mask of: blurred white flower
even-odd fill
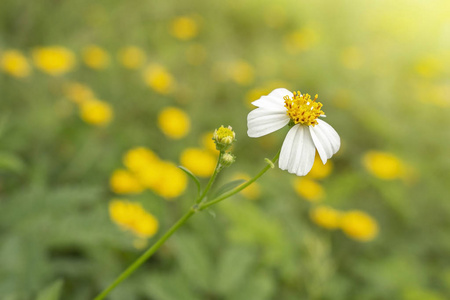
[[[272,90],[270,94],[251,103],[258,107],[250,112],[247,119],[248,125],[248,135],[255,138],[263,136],[282,128],[288,124],[292,127],[289,131],[282,145],[279,161],[279,168],[303,177],[310,171],[313,166],[316,148],[324,165],[328,159],[340,149],[340,138],[336,131],[327,123],[317,117],[326,117],[321,109],[322,103],[316,102],[317,94],[313,100],[309,94],[302,95],[300,92],[291,92],[283,88]]]

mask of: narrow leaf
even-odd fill
[[[182,166],[178,166],[181,170],[185,172],[188,176],[192,178],[196,184],[197,188],[197,192],[198,196],[200,195],[201,191],[201,187],[199,179],[188,169]]]

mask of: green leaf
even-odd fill
[[[247,181],[243,179],[239,179],[227,183],[222,186],[219,188],[214,192],[212,197],[209,198],[213,199],[216,198],[231,190]]]
[[[58,279],[39,293],[37,296],[36,300],[56,300],[60,299],[60,297],[63,285],[63,280],[59,279]]]
[[[197,192],[198,196],[200,195],[201,191],[201,187],[199,179],[188,169],[182,166],[178,166],[181,170],[185,172],[188,176],[192,178],[196,184],[197,188]]]

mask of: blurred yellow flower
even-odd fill
[[[343,66],[347,68],[348,69],[355,70],[360,69],[364,62],[364,59],[363,54],[360,48],[355,46],[351,46],[343,49],[340,54],[340,60]]]
[[[121,49],[118,54],[118,59],[121,64],[125,67],[131,69],[137,69],[141,67],[142,67],[145,62],[146,58],[145,52],[140,48],[135,46],[128,46],[126,47]]]
[[[3,71],[13,76],[18,78],[22,78],[26,77],[30,74],[31,70],[30,66],[26,58],[20,51],[16,50],[7,50],[2,53],[0,59],[0,65]]]
[[[123,163],[130,171],[134,172],[138,172],[146,169],[152,166],[154,163],[159,161],[158,156],[151,150],[147,148],[143,147],[139,147],[128,150],[123,158]]]
[[[188,63],[195,66],[200,65],[204,62],[207,56],[207,52],[205,48],[205,47],[200,44],[191,44],[186,50],[186,58]]]
[[[205,132],[201,137],[201,143],[203,147],[211,152],[212,154],[219,155],[219,151],[216,148],[215,143],[213,140],[213,132]]]
[[[155,153],[149,149],[143,147],[139,147],[129,150],[124,156],[123,161],[125,165],[128,169],[132,171],[137,180],[145,187],[150,189],[154,189],[159,182],[161,175],[160,175],[163,171],[161,168],[161,161]]]
[[[126,170],[115,170],[111,176],[110,181],[110,186],[112,191],[117,194],[134,194],[141,193],[144,189],[144,188],[132,173]]]
[[[198,24],[194,18],[187,16],[182,16],[174,19],[171,23],[170,29],[170,33],[175,37],[181,40],[189,40],[193,38],[198,35],[199,28]]]
[[[151,237],[157,233],[159,227],[159,223],[157,219],[143,208],[140,203],[138,203],[117,199],[113,199],[109,204],[109,212],[111,220],[124,230],[130,231],[137,236],[141,238],[147,238]]]
[[[328,206],[323,205],[313,208],[310,212],[310,217],[314,223],[318,225],[327,229],[335,229],[339,227],[340,225],[341,214],[339,211],[332,208]]]
[[[313,202],[317,202],[321,200],[325,197],[325,192],[321,185],[313,180],[303,177],[296,177],[293,182],[294,184],[294,189],[298,195],[304,198],[309,201]]]
[[[287,52],[291,54],[296,54],[302,51],[306,51],[316,45],[319,40],[319,36],[318,31],[312,28],[305,27],[299,30],[294,31],[284,36],[284,46]]]
[[[158,116],[158,123],[159,127],[165,135],[173,139],[179,139],[185,136],[189,132],[190,128],[190,119],[188,115],[183,111],[175,107],[167,107],[160,112]]]
[[[340,226],[344,233],[350,237],[360,241],[369,241],[375,238],[379,230],[377,222],[370,216],[364,212],[358,210],[354,210],[342,214],[341,218],[341,222]]]
[[[146,188],[154,190],[156,189],[158,184],[160,184],[161,177],[161,173],[165,171],[163,169],[164,165],[161,160],[157,159],[150,164],[152,165],[145,165],[134,171],[134,174],[138,181]]]
[[[306,175],[308,178],[315,179],[322,179],[327,177],[330,175],[333,168],[333,163],[331,160],[327,160],[326,164],[324,165],[317,153],[316,154],[313,166],[309,173]]]
[[[110,60],[110,56],[105,50],[98,46],[94,45],[90,45],[90,46],[85,47],[82,52],[82,55],[84,63],[89,67],[93,69],[99,70],[104,69],[109,66]]]
[[[161,94],[167,94],[173,91],[175,83],[173,76],[166,70],[166,68],[161,65],[156,64],[152,64],[145,69],[144,74],[144,79],[147,85],[155,91]]]
[[[229,66],[229,75],[232,80],[237,83],[241,85],[248,85],[254,81],[254,69],[248,62],[242,61],[236,61]]]
[[[258,182],[253,182],[251,185],[241,191],[240,194],[241,194],[248,199],[252,200],[256,200],[260,197],[261,193],[261,187]],[[237,173],[233,175],[233,180],[237,180],[242,179],[247,181],[251,179],[251,178],[248,174],[244,173]]]
[[[95,97],[93,91],[87,86],[83,84],[75,82],[70,82],[72,83],[69,83],[64,86],[64,90],[65,96],[75,103],[80,104],[87,101],[93,100]]]
[[[384,179],[390,180],[402,177],[404,174],[404,165],[401,160],[392,154],[386,152],[376,151],[369,151],[364,155],[363,159],[363,163],[365,167],[370,173],[379,178]]]
[[[432,55],[428,55],[423,57],[418,60],[415,66],[415,69],[416,73],[426,78],[432,78],[436,77],[440,75],[444,69],[444,65],[440,58],[439,57]]]
[[[108,124],[111,120],[113,115],[113,111],[110,105],[104,101],[96,100],[83,101],[85,102],[80,103],[80,115],[83,121],[90,124],[100,126]]]
[[[208,177],[212,175],[214,171],[216,164],[216,157],[208,151],[206,150],[195,148],[187,148],[181,153],[180,160],[181,165],[182,165],[188,169],[194,174],[201,177]]]
[[[76,61],[75,56],[72,51],[64,47],[60,46],[52,46],[48,47],[40,47],[33,50],[32,53],[34,63],[38,68],[47,73],[54,76],[61,75],[70,71],[75,67]]]
[[[180,196],[185,190],[187,185],[187,175],[174,164],[170,162],[165,161],[161,161],[159,166],[160,170],[160,175],[158,183],[153,187],[154,192],[163,197],[169,200],[176,197]]]

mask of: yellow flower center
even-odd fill
[[[317,118],[325,113],[321,109],[323,104],[319,102],[315,102],[318,97],[317,93],[314,99],[311,99],[311,96],[308,94],[302,95],[299,91],[293,93],[293,97],[285,96],[284,98],[285,102],[285,106],[287,109],[287,114],[290,118],[295,124],[311,125],[313,126],[318,125]]]
[[[235,135],[235,134],[231,127],[227,127],[222,126],[215,131],[213,139],[220,143],[230,144],[234,141]]]

